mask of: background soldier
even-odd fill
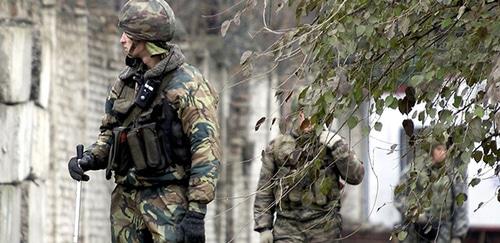
[[[88,181],[89,177],[83,173],[89,170],[107,169],[106,178],[111,177],[110,170],[114,171],[116,186],[112,194],[111,210],[112,242],[198,242],[204,242],[204,219],[207,204],[213,199],[220,159],[217,113],[217,98],[213,89],[196,68],[184,62],[184,57],[179,48],[169,43],[173,36],[175,25],[174,15],[168,4],[161,0],[131,0],[125,4],[119,15],[119,28],[124,32],[120,41],[127,55],[126,67],[112,87],[106,102],[105,113],[97,140],[85,153],[81,160],[71,159],[68,165],[72,179]]]
[[[429,164],[425,165],[416,165],[416,169],[412,171],[417,173],[416,179],[410,180],[410,171],[405,174],[403,180],[400,185],[405,187],[404,191],[395,195],[395,205],[402,214],[404,223],[407,227],[408,236],[403,242],[417,242],[460,243],[465,237],[468,230],[467,204],[459,206],[455,202],[456,196],[460,193],[467,193],[466,176],[458,172],[457,168],[460,163],[452,163],[447,159],[447,149],[445,144],[441,143],[435,143],[431,149]],[[422,211],[412,223],[411,208],[417,209],[416,204],[423,206]],[[415,183],[415,188],[412,192],[411,180]]]
[[[340,237],[341,230],[340,199],[343,185],[339,178],[344,179],[347,183],[355,185],[361,183],[364,176],[364,169],[363,165],[340,136],[331,131],[324,130],[320,136],[316,136],[311,126],[301,126],[307,113],[308,105],[299,101],[298,118],[294,123],[292,130],[289,134],[281,134],[268,145],[262,156],[262,167],[254,207],[255,230],[261,233],[261,243],[279,242],[283,243],[308,242],[314,243],[333,242]],[[274,213],[276,213],[276,219],[274,222]]]

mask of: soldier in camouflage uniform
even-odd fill
[[[168,4],[162,0],[131,0],[124,5],[119,16],[119,28],[124,32],[120,41],[127,54],[126,67],[112,87],[105,104],[105,113],[97,140],[85,153],[81,160],[71,159],[68,165],[71,177],[76,180],[89,180],[84,171],[106,169],[108,180],[113,170],[117,185],[112,194],[111,210],[112,242],[117,243],[168,242],[205,242],[204,227],[204,218],[208,203],[213,200],[220,161],[220,151],[217,112],[217,96],[211,86],[196,68],[184,62],[184,57],[179,48],[169,42],[172,38],[175,26],[174,14]]]
[[[460,161],[458,159],[452,163],[446,159],[447,155],[446,145],[441,143],[436,143],[431,149],[430,159],[431,163],[424,165],[416,164],[414,169],[404,174],[400,186],[405,187],[402,192],[395,193],[395,205],[403,216],[403,224],[409,234],[403,242],[411,243],[416,242],[458,243],[462,242],[465,237],[468,229],[467,205],[465,203],[459,207],[455,201],[456,196],[460,193],[467,193],[466,172],[459,173]],[[410,177],[416,178],[413,180],[415,186],[411,186]],[[422,211],[417,209],[417,205],[422,205]],[[417,216],[413,212],[420,212]],[[467,167],[462,167],[466,170]]]
[[[299,117],[294,123],[292,130],[289,134],[281,134],[269,144],[262,154],[262,165],[254,207],[255,230],[260,233],[261,243],[277,242],[282,243],[300,243],[304,242],[317,243],[335,242],[340,239],[341,228],[340,201],[343,184],[340,180],[341,178],[350,184],[356,185],[361,183],[364,176],[364,167],[342,138],[334,132],[325,130],[318,136],[308,127],[299,128],[307,113],[305,111],[307,104],[299,102]]]

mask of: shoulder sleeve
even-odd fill
[[[452,237],[456,237],[460,238],[465,236],[467,232],[469,227],[468,212],[468,204],[466,200],[463,205],[459,206],[456,203],[454,199],[453,202],[453,208],[454,210],[452,218],[453,219],[452,226]],[[460,193],[468,194],[467,173],[467,166],[465,166],[464,172],[462,172],[455,170],[456,173],[452,176],[453,181],[452,184],[453,199]],[[454,163],[461,163],[458,161]]]
[[[275,199],[273,191],[274,186],[272,178],[276,172],[276,166],[274,162],[272,151],[272,147],[273,141],[262,153],[262,166],[259,179],[254,206],[254,216],[255,224],[254,229],[259,232],[267,229],[271,229],[273,225],[273,217],[275,210]]]
[[[185,73],[179,75],[182,77],[174,77],[174,82],[179,81],[177,86],[167,91],[167,97],[178,109],[178,115],[181,121],[184,132],[190,140],[191,160],[191,165],[188,192],[189,210],[202,213],[206,213],[206,204],[213,200],[215,193],[215,189],[220,163],[221,152],[220,148],[219,129],[217,114],[217,105],[218,101],[217,96],[211,86],[201,75],[194,72],[193,76]],[[181,81],[186,78],[189,81]]]
[[[108,94],[105,105],[105,113],[102,119],[100,127],[100,132],[95,143],[88,149],[94,156],[99,164],[106,164],[109,152],[110,147],[112,142],[112,129],[116,126],[118,122],[116,118],[113,114],[112,109],[115,101],[124,85],[122,81],[117,80],[112,86]]]
[[[344,139],[338,139],[333,145],[330,150],[333,160],[333,162],[337,168],[339,172],[341,177],[348,183],[354,185],[360,184],[364,177],[365,172],[363,162],[358,159],[354,152],[350,150],[348,146],[344,141]]]

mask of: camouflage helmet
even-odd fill
[[[175,27],[175,17],[173,11],[165,0],[130,0],[124,5],[119,14],[119,20],[118,27],[130,37],[135,40],[154,41],[159,41],[164,42],[169,41],[173,38]]]

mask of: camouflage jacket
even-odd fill
[[[260,231],[273,228],[274,215],[275,211],[278,217],[301,220],[312,220],[333,213],[337,214],[340,207],[340,200],[343,184],[339,179],[341,178],[350,184],[356,185],[362,182],[364,175],[364,165],[347,146],[343,139],[339,139],[330,146],[326,146],[319,142],[317,138],[310,139],[306,137],[287,135],[280,135],[270,143],[262,154],[262,166],[254,206],[255,231]],[[304,141],[314,141],[309,143]]]
[[[191,158],[191,164],[182,166],[172,166],[161,176],[150,177],[137,175],[133,168],[125,175],[115,175],[115,182],[127,186],[145,186],[160,185],[185,179],[189,181],[188,190],[189,209],[204,213],[206,209],[206,204],[213,200],[221,154],[220,147],[217,113],[217,96],[211,86],[196,68],[184,62],[184,56],[176,46],[171,46],[171,57],[166,57],[154,67],[144,73],[144,79],[155,78],[167,83],[164,89],[159,92],[158,97],[148,109],[144,109],[139,116],[139,120],[152,114],[153,107],[159,103],[166,101],[173,106],[181,122],[183,131],[187,136],[190,144]],[[126,81],[138,70],[128,67],[120,74],[119,79],[113,84],[106,102],[105,112],[100,129],[100,133],[95,143],[90,150],[99,163],[107,163],[109,151],[112,141],[112,131],[114,127],[119,127],[124,120],[124,115],[132,108],[136,94],[135,82]],[[183,168],[187,168],[186,172]]]
[[[413,212],[411,209],[418,205],[422,205],[421,213],[417,216],[416,222],[423,224],[431,223],[433,225],[450,225],[451,238],[465,236],[468,228],[467,203],[458,206],[455,200],[456,196],[460,193],[467,193],[466,173],[458,173],[455,166],[444,166],[438,167],[426,165],[417,170],[410,170],[402,175],[400,185],[405,188],[400,192],[396,193],[394,203],[396,207],[401,213],[404,219],[410,219],[410,216],[406,217],[405,214]],[[414,183],[411,183],[411,177],[414,177]]]

